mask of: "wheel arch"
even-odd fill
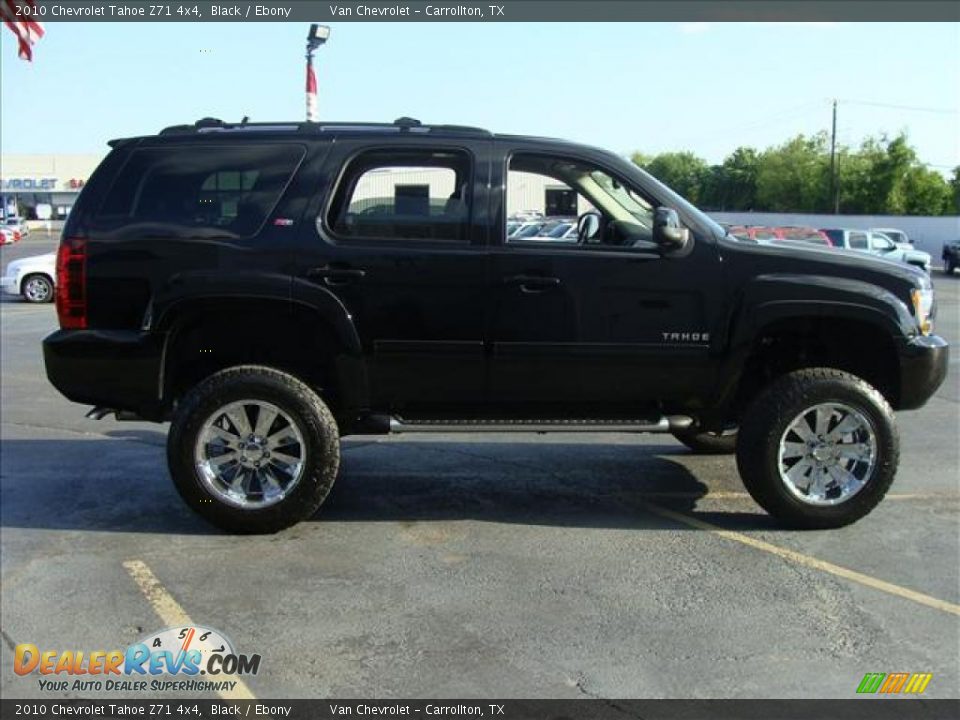
[[[153,329],[165,337],[159,382],[159,394],[164,407],[171,408],[183,393],[205,377],[229,367],[253,364],[265,365],[294,375],[319,391],[336,415],[350,418],[365,404],[368,392],[366,376],[356,332],[347,318],[334,307],[291,301],[289,296],[242,296],[212,294],[183,300],[166,307]]]
[[[723,414],[738,416],[760,389],[780,375],[806,367],[831,367],[852,373],[876,387],[893,407],[898,407],[900,392],[900,361],[897,342],[904,336],[904,314],[907,307],[889,307],[890,298],[883,298],[883,305],[867,305],[861,302],[777,300],[761,304],[741,316],[731,340],[728,356],[721,373],[717,406],[724,408]]]

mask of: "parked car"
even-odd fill
[[[7,294],[22,296],[27,302],[36,303],[46,303],[53,302],[54,298],[56,273],[55,269],[56,257],[55,252],[42,255],[33,256],[11,261],[6,267],[4,274],[0,279],[0,289]]]
[[[771,242],[785,240],[829,246],[833,244],[823,232],[813,228],[789,226],[776,227],[762,226],[744,226],[730,226],[727,230],[730,234],[741,239],[753,240],[759,242]]]
[[[572,242],[576,243],[578,240],[577,225],[575,221],[571,222],[564,221],[556,224],[548,230],[544,229],[536,236],[532,239],[536,240],[539,239],[561,242]]]
[[[4,221],[4,226],[8,228],[12,229],[18,233],[20,238],[25,237],[29,234],[29,229],[26,223],[22,218],[14,216],[7,216]]]
[[[943,245],[942,256],[944,270],[948,275],[952,275],[954,270],[960,266],[960,239]]]
[[[894,228],[871,228],[871,231],[882,233],[891,239],[896,245],[902,249],[910,250],[914,249],[913,242],[904,231]]]
[[[831,240],[836,247],[874,255],[890,260],[899,261],[920,268],[929,274],[931,266],[932,259],[929,253],[913,249],[905,249],[898,247],[896,243],[887,236],[876,231],[852,229],[832,228],[822,230]]]
[[[11,244],[17,242],[20,238],[19,233],[10,228],[4,227],[0,227],[0,245]]]
[[[535,237],[539,234],[544,225],[543,221],[537,221],[533,222],[525,222],[515,229],[508,237],[512,239],[523,239]]]
[[[893,482],[899,455],[894,411],[920,408],[945,380],[948,344],[934,333],[934,291],[927,275],[863,254],[815,251],[788,241],[766,245],[738,242],[684,199],[617,154],[571,143],[450,126],[374,125],[225,123],[209,119],[148,136],[111,142],[111,151],[89,179],[66,224],[57,256],[57,330],[42,342],[47,377],[70,400],[95,406],[88,416],[171,421],[166,454],[175,488],[194,511],[231,532],[272,532],[309,517],[324,502],[338,473],[341,435],[414,432],[603,431],[671,433],[697,451],[737,453],[737,467],[749,493],[785,526],[812,528],[839,527],[863,517],[879,503]],[[505,206],[510,172],[543,174],[572,189],[597,208],[578,217],[578,244],[505,242],[503,217],[486,209]],[[421,189],[395,188],[404,198],[387,217],[352,213],[370,173],[377,179],[406,167],[438,167],[456,189],[442,214],[427,213]]]
[[[810,227],[792,226],[775,227],[775,232],[779,240],[787,240],[826,246],[832,246],[832,243],[827,235],[821,231]]]

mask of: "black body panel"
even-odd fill
[[[316,339],[308,357],[291,358],[299,366],[329,374],[322,384],[336,394],[341,423],[376,413],[410,418],[614,418],[672,413],[722,416],[743,380],[747,359],[765,328],[804,320],[857,322],[882,334],[895,349],[898,395],[890,400],[903,410],[921,406],[936,390],[946,373],[948,348],[940,338],[921,334],[910,295],[930,285],[916,270],[855,253],[780,243],[775,247],[731,240],[705,215],[631,163],[605,151],[553,140],[493,135],[473,128],[279,125],[181,127],[154,136],[118,142],[82,192],[63,235],[87,239],[86,287],[89,330],[59,330],[43,342],[49,380],[70,399],[165,419],[176,399],[178,366],[172,348],[189,322],[199,326],[212,310],[229,319],[233,302],[252,327],[268,327],[278,316],[312,319],[298,326],[298,334]],[[607,170],[660,206],[675,209],[691,240],[681,253],[651,245],[602,249],[505,241],[507,162],[515,151],[577,158]],[[103,217],[102,207],[133,154],[239,147],[298,148],[289,179],[256,208],[263,220],[252,234],[185,231],[183,223],[134,223]],[[461,218],[462,237],[398,240],[394,237],[349,235],[334,229],[334,203],[353,161],[367,151],[448,154],[462,159],[445,213]],[[402,203],[429,218],[434,211],[420,209],[422,187],[406,188]],[[244,214],[241,206],[225,219]]]

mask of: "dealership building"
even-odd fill
[[[5,215],[20,215],[29,220],[44,219],[61,220],[68,214],[83,186],[104,156],[100,154],[67,154],[33,155],[3,154],[0,158],[0,207]]]

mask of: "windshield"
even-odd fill
[[[652,228],[653,212],[653,206],[614,178],[599,170],[595,170],[589,174],[596,186],[618,205],[629,213],[645,228]]]

